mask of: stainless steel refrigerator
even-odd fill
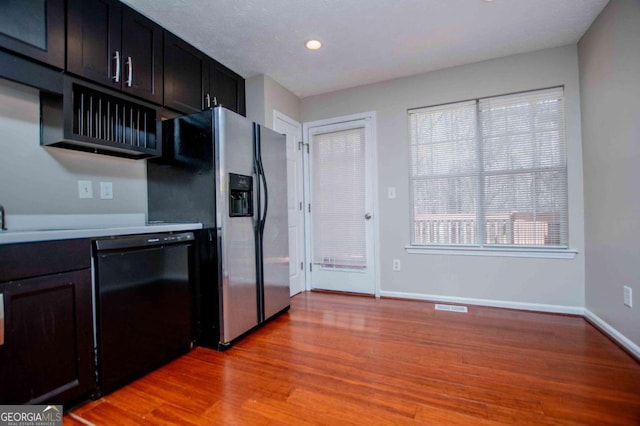
[[[220,107],[163,122],[163,158],[147,160],[149,222],[201,222],[204,228],[198,237],[197,269],[199,273],[195,290],[196,338],[199,344],[225,349],[236,339],[273,316],[288,309],[290,303],[289,276],[286,140],[284,136],[254,123],[242,116]]]

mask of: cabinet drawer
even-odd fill
[[[91,247],[89,239],[74,239],[72,240],[62,240],[38,242],[0,245],[0,282],[17,280],[68,271],[90,268],[91,264]]]

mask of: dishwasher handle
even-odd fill
[[[1,292],[0,295],[0,346],[4,345],[5,339],[5,324],[4,303],[4,296]]]
[[[181,244],[189,242],[195,239],[193,232],[185,232],[187,233],[165,234],[151,234],[121,237],[117,237],[105,239],[100,239],[94,240],[96,250],[99,251],[136,248],[141,248],[174,244]]]

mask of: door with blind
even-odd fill
[[[376,218],[374,213],[372,160],[374,156],[373,133],[373,116],[365,116],[355,119],[338,119],[305,124],[305,138],[308,145],[308,186],[309,202],[307,207],[308,223],[308,248],[310,269],[309,274],[311,288],[369,294],[376,294],[374,259],[374,234]]]

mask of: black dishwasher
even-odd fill
[[[192,266],[194,233],[184,233],[141,235],[94,240],[95,298],[94,330],[96,343],[98,396],[109,392],[156,368],[190,349],[192,341]]]

